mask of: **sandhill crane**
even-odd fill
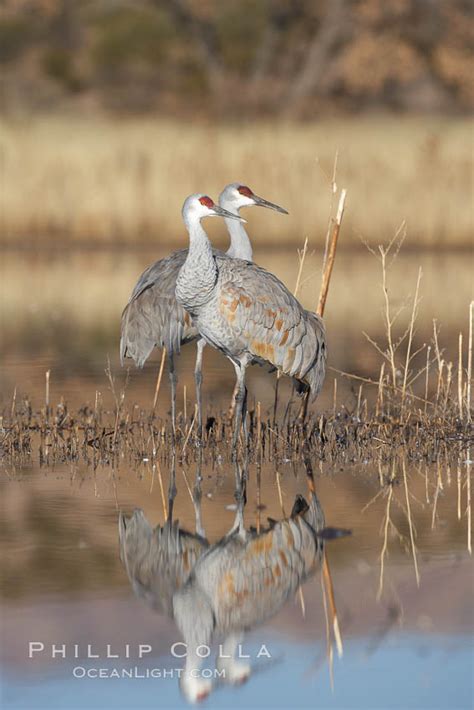
[[[170,256],[157,261],[144,271],[134,288],[130,299],[122,314],[121,327],[120,354],[122,365],[126,357],[132,357],[138,367],[142,367],[156,345],[167,349],[171,388],[171,399],[173,430],[175,425],[176,384],[175,355],[179,353],[181,346],[198,338],[198,331],[193,325],[189,316],[176,301],[175,294],[176,279],[187,255],[187,248],[173,252]],[[235,182],[226,186],[219,197],[219,206],[228,212],[223,214],[231,241],[227,254],[234,258],[252,261],[252,248],[250,240],[242,222],[235,220],[233,213],[239,214],[241,207],[261,206],[287,214],[285,209],[258,196],[248,186]],[[198,435],[202,429],[202,401],[201,396],[202,374],[202,359],[205,341],[198,339],[195,371],[196,393],[198,409]],[[216,254],[223,255],[221,251],[215,250]]]
[[[201,224],[203,217],[214,213],[216,207],[210,197],[197,194],[186,198],[182,212],[190,242],[189,250],[176,282],[176,300],[190,315],[196,328],[205,341],[224,353],[233,364],[236,372],[236,403],[233,439],[233,456],[235,452],[241,423],[245,424],[246,395],[245,374],[247,366],[254,362],[266,362],[300,382],[314,400],[320,391],[324,380],[326,360],[326,339],[323,321],[318,315],[304,309],[278,278],[255,264],[238,259],[217,257]]]

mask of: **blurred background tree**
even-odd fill
[[[169,115],[213,117],[274,116],[309,118],[335,111],[340,113],[378,109],[405,112],[468,112],[474,105],[472,54],[474,35],[474,5],[468,0],[262,0],[3,0],[0,12],[0,53],[3,106],[5,112],[56,110],[72,105],[81,110],[104,109],[116,113],[158,112]]]

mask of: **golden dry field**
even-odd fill
[[[115,119],[66,115],[1,122],[0,141],[3,181],[0,199],[1,242],[8,245],[133,245],[144,242],[168,246],[186,242],[180,215],[182,202],[188,194],[201,190],[216,198],[225,184],[237,180],[250,185],[255,192],[285,206],[291,215],[283,220],[256,210],[252,214],[252,233],[257,245],[298,246],[307,235],[313,245],[323,245],[332,198],[331,181],[335,156],[338,152],[337,185],[348,189],[342,246],[360,244],[360,237],[378,242],[389,239],[402,220],[407,220],[408,246],[468,246],[472,244],[472,127],[468,119],[445,117],[356,117],[300,123],[268,122],[208,124],[147,118]],[[209,225],[211,235],[217,225]]]

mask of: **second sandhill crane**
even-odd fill
[[[198,431],[202,428],[202,404],[201,395],[202,373],[202,358],[205,341],[199,339],[198,330],[193,326],[189,314],[176,302],[175,291],[177,276],[186,259],[188,249],[183,249],[174,252],[166,258],[157,261],[144,271],[134,288],[130,299],[122,314],[121,327],[120,354],[122,365],[125,358],[132,358],[138,367],[142,367],[155,346],[166,348],[168,356],[171,388],[171,403],[173,427],[175,423],[176,386],[175,355],[179,354],[181,346],[198,339],[195,371],[196,393],[198,408]],[[243,207],[258,206],[268,208],[286,214],[285,209],[256,195],[249,187],[238,182],[234,182],[226,186],[219,197],[219,206],[231,214],[223,215],[231,240],[227,253],[230,257],[251,261],[253,256],[251,242],[242,222],[233,218],[234,213],[238,214]],[[215,254],[224,255],[220,251],[214,250]]]
[[[245,375],[247,366],[254,362],[265,362],[297,380],[313,400],[318,396],[324,380],[326,363],[326,340],[324,324],[319,316],[305,309],[276,276],[252,263],[232,258],[216,258],[209,240],[201,224],[201,219],[214,212],[215,206],[211,198],[199,194],[188,197],[184,204],[182,214],[190,239],[189,251],[177,278],[176,293],[177,302],[188,312],[203,339],[226,355],[233,364],[236,372],[236,403],[233,442],[234,456],[241,423],[245,421],[246,396]]]

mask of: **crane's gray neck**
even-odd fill
[[[231,239],[231,243],[227,253],[230,257],[243,259],[249,261],[253,261],[253,252],[250,239],[242,223],[233,219],[225,218],[225,222]]]
[[[212,294],[217,278],[217,267],[213,254],[212,247],[207,235],[199,221],[190,223],[185,219],[185,224],[189,234],[189,251],[184,264],[179,273],[176,286],[176,297],[179,303],[192,314],[208,301]]]
[[[225,218],[225,222],[230,236],[231,242],[227,253],[230,257],[253,261],[253,252],[250,239],[242,223],[234,219]],[[235,208],[232,202],[221,195],[219,202],[220,206],[235,214]],[[240,215],[240,208],[236,211]]]

